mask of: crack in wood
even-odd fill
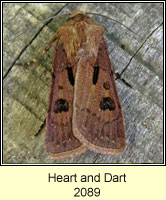
[[[35,116],[35,119],[36,117],[39,121],[43,121],[39,118],[41,117],[39,117],[33,112],[32,111],[30,107],[26,105],[19,99],[15,96],[13,95],[10,96],[16,101],[28,111],[33,115]]]
[[[99,153],[97,153],[94,158],[92,162],[92,163],[96,163],[97,160],[99,156]]]
[[[121,76],[123,74],[130,64],[133,59],[138,53],[143,46],[146,42],[152,35],[163,23],[163,22],[158,26],[156,26],[158,27],[154,29],[146,38],[140,46],[136,51],[132,57],[130,58],[129,62],[126,66],[122,71],[120,74]]]
[[[13,78],[12,80],[15,84],[16,87],[16,85],[21,88],[21,92],[22,91],[24,90],[27,95],[28,93],[28,96],[32,99],[34,99],[41,103],[44,107],[45,109],[47,106],[44,101],[41,100],[37,94],[33,92],[32,94],[32,92],[30,93],[28,89],[25,87],[24,88],[24,84],[20,84],[20,82],[16,79]],[[7,89],[8,94],[11,94],[11,92]],[[18,94],[20,93],[15,92]]]
[[[118,72],[116,73],[115,74],[116,77],[115,80],[119,79],[120,80],[127,86],[131,88],[133,88],[131,84],[130,84],[123,78],[122,78],[121,74],[119,74]]]
[[[35,137],[39,135],[44,127],[46,126],[46,117],[43,123],[42,123],[39,129],[34,135]]]

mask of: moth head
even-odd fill
[[[78,9],[75,10],[71,13],[70,18],[72,18],[78,15],[84,15],[86,14],[82,11]]]

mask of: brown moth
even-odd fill
[[[103,38],[104,28],[96,23],[89,17],[79,10],[74,10],[70,16],[69,20],[59,28],[56,34],[56,45],[54,61],[52,73],[51,88],[49,99],[49,107],[47,116],[46,147],[48,154],[55,159],[62,159],[72,157],[89,149],[96,152],[106,154],[118,154],[122,152],[126,144],[125,130],[122,111],[116,87],[108,52],[107,45]]]

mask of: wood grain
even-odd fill
[[[3,3],[3,22],[4,27],[3,40],[3,74],[4,78],[3,83],[3,141],[4,163],[163,163],[163,27],[162,23],[163,19],[163,3],[157,3],[77,3],[65,4],[47,3],[43,4],[33,3]],[[36,57],[45,47],[48,42],[53,36],[58,28],[67,18],[63,14],[68,13],[77,8],[83,9],[86,5],[89,12],[106,15],[108,18],[96,15],[91,15],[95,20],[105,28],[105,38],[108,43],[113,69],[117,72],[121,74],[122,78],[132,86],[130,89],[123,81],[118,79],[116,82],[124,114],[124,118],[126,127],[127,147],[121,156],[109,156],[88,151],[80,156],[74,158],[61,161],[54,161],[49,158],[45,149],[45,128],[44,123],[48,106],[48,101],[51,70],[53,62],[53,51],[51,48],[48,56],[43,56],[37,65],[26,68],[19,67],[13,64],[16,62],[26,62]],[[27,31],[27,29],[41,20],[51,16],[60,11],[50,23],[45,25],[41,24],[32,31]],[[130,28],[130,30],[111,20],[109,18],[113,18]],[[16,38],[17,34],[24,31],[25,33]],[[36,137],[33,136],[40,130],[41,133]],[[148,125],[144,126],[145,122]]]

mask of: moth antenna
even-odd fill
[[[21,35],[25,33],[27,31],[29,31],[36,27],[42,23],[46,22],[47,23],[43,25],[43,26],[47,25],[50,21],[48,20],[51,20],[57,17],[57,16],[67,5],[68,4],[64,5],[61,9],[56,12],[54,16],[47,18],[37,23],[29,28],[29,30],[24,31],[18,34],[13,40],[13,42]],[[63,14],[66,15],[70,15],[68,14]]]
[[[120,22],[112,18],[102,14],[94,13],[90,12],[86,12],[86,14],[92,15],[96,15],[104,17],[109,19],[119,24],[130,31],[131,32],[135,34],[136,35],[141,38],[141,36],[135,32],[131,30],[131,29]]]
[[[26,63],[15,63],[15,65],[24,66],[26,66],[33,65],[33,64],[38,62],[40,58],[48,52],[52,45],[57,39],[57,38],[56,34],[49,42],[45,48],[38,56],[39,57],[34,58],[33,60],[29,61]]]
[[[47,23],[42,26],[48,25],[46,24],[49,23],[49,20],[53,21],[51,20],[55,18],[56,18],[59,13],[61,10],[57,12],[56,15],[55,15],[51,17],[49,17],[31,26],[29,29],[18,34],[12,41],[13,42],[19,37],[26,32],[29,31],[33,30],[34,28],[38,26],[42,23],[46,22]],[[87,8],[86,10],[85,8],[83,12],[86,14],[92,15],[96,15],[104,17],[109,19],[119,24],[130,31],[131,32],[135,34],[139,37],[141,37],[141,36],[132,30],[131,29],[120,22],[112,18],[105,15],[91,12],[86,12]],[[70,14],[63,14],[63,16],[70,16]]]
[[[19,37],[23,34],[27,32],[27,31],[31,31],[32,30],[41,24],[45,22],[47,23],[43,25],[43,27],[41,27],[41,29],[49,23],[51,21],[53,21],[51,20],[55,18],[58,16],[53,16],[51,17],[50,17],[39,22],[31,26],[29,29],[22,32],[17,35],[12,41],[13,42]],[[67,16],[68,15],[70,14],[63,14]]]

